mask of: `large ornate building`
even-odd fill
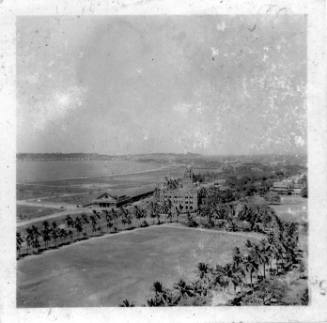
[[[174,209],[177,208],[181,212],[192,212],[198,209],[198,188],[193,183],[193,173],[192,168],[188,167],[185,171],[182,183],[178,183],[173,187],[169,185],[164,185],[158,189],[158,198],[161,203],[170,201]]]

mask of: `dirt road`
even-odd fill
[[[17,227],[21,227],[39,222],[43,222],[42,221],[56,218],[68,215],[76,214],[81,213],[88,213],[92,210],[88,208],[79,208],[75,207],[75,209],[63,210],[65,211],[58,212],[48,215],[40,217],[35,218],[28,220],[20,222],[17,222]]]

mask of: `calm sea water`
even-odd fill
[[[17,183],[22,183],[40,181],[58,180],[72,178],[95,177],[126,174],[160,168],[160,165],[153,163],[147,163],[121,160],[119,161],[17,161]]]

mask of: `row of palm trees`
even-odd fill
[[[146,301],[148,306],[204,305],[209,299],[210,291],[228,292],[232,295],[232,299],[240,295],[239,299],[245,300],[248,295],[255,293],[258,297],[257,301],[267,306],[275,297],[275,301],[281,301],[286,292],[285,286],[279,282],[277,277],[283,275],[301,263],[302,259],[302,253],[298,245],[298,229],[295,223],[284,224],[280,222],[281,225],[279,229],[269,233],[266,237],[258,242],[247,240],[242,250],[237,247],[233,250],[232,262],[224,265],[217,265],[213,267],[205,263],[201,262],[197,265],[198,276],[195,281],[187,282],[181,279],[175,284],[172,289],[166,288],[158,281],[154,282],[152,289],[154,295]],[[134,306],[134,303],[126,299],[120,306]]]
[[[145,227],[149,225],[148,218],[152,219],[152,224],[161,224],[162,220],[172,223],[173,221],[180,222],[179,220],[181,213],[178,207],[173,207],[172,202],[168,200],[161,204],[151,200],[148,210],[136,204],[130,208],[121,207],[119,210],[115,209],[99,211],[94,210],[91,215],[83,214],[73,217],[69,215],[65,217],[64,226],[60,225],[59,228],[55,220],[51,224],[44,220],[41,228],[34,225],[25,229],[25,236],[18,231],[16,236],[17,254],[20,258],[22,248],[26,250],[24,255],[31,253],[37,253],[43,248],[55,247],[104,232],[104,226],[107,232],[118,232],[119,230],[131,229],[135,227]],[[240,212],[236,213],[234,204],[211,203],[210,207],[199,209],[196,214],[187,212],[184,223],[189,226],[198,226],[200,223],[196,221],[196,216],[207,219],[206,226],[210,228],[216,227],[221,220],[226,221],[229,230],[238,231],[237,221],[247,221],[250,226],[250,230],[265,232],[265,230],[254,230],[261,222],[266,229],[273,221],[279,230],[281,227],[280,221],[272,209],[264,206],[258,207],[249,206],[245,204]]]
[[[20,257],[22,249],[25,249],[25,254],[36,253],[51,247],[57,247],[84,238],[98,234],[104,233],[105,229],[109,233],[118,232],[119,230],[131,229],[137,227],[145,227],[149,225],[147,219],[149,217],[153,219],[152,224],[161,224],[163,216],[162,211],[162,206],[155,202],[151,202],[149,212],[143,207],[136,205],[129,209],[124,207],[117,209],[113,208],[109,210],[104,210],[100,211],[94,210],[92,214],[88,215],[84,213],[76,216],[67,215],[62,224],[58,225],[56,221],[49,222],[43,221],[41,227],[34,225],[25,229],[25,232],[16,232],[16,238],[17,256]],[[173,214],[169,209],[165,219],[166,222],[173,222]]]
[[[58,226],[55,220],[51,224],[47,221],[44,221],[41,228],[34,225],[25,229],[25,236],[18,231],[16,236],[17,254],[19,258],[24,245],[26,254],[39,252],[41,248],[58,247],[64,244],[71,243],[76,240],[101,233],[105,227],[107,232],[116,232],[120,230],[131,229],[135,227],[145,227],[149,225],[149,218],[152,219],[152,224],[161,224],[162,220],[172,223],[173,221],[180,222],[181,213],[178,207],[174,207],[169,199],[161,204],[151,200],[148,209],[137,205],[130,208],[121,207],[119,210],[115,209],[99,211],[93,210],[92,215],[82,214],[74,217],[67,215],[64,221],[64,225]],[[229,227],[233,231],[238,231],[236,220],[249,221],[251,229],[255,229],[254,223],[264,223],[264,227],[268,226],[269,221],[276,217],[271,208],[267,207],[256,208],[245,205],[241,211],[236,214],[234,205],[217,203],[209,208],[205,208],[198,210],[197,214],[187,212],[185,225],[194,226],[200,225],[196,220],[196,216],[206,219],[208,227],[216,227],[220,219],[226,221]]]

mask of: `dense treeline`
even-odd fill
[[[208,171],[197,173],[193,175],[193,181],[198,183],[213,182],[223,179],[225,188],[229,188],[226,190],[231,192],[228,194],[234,197],[232,198],[235,200],[248,196],[257,195],[263,196],[268,193],[274,182],[297,174],[304,171],[304,167],[296,165],[270,166],[264,165],[257,163],[247,163],[234,167],[230,165],[224,167],[221,172]]]

